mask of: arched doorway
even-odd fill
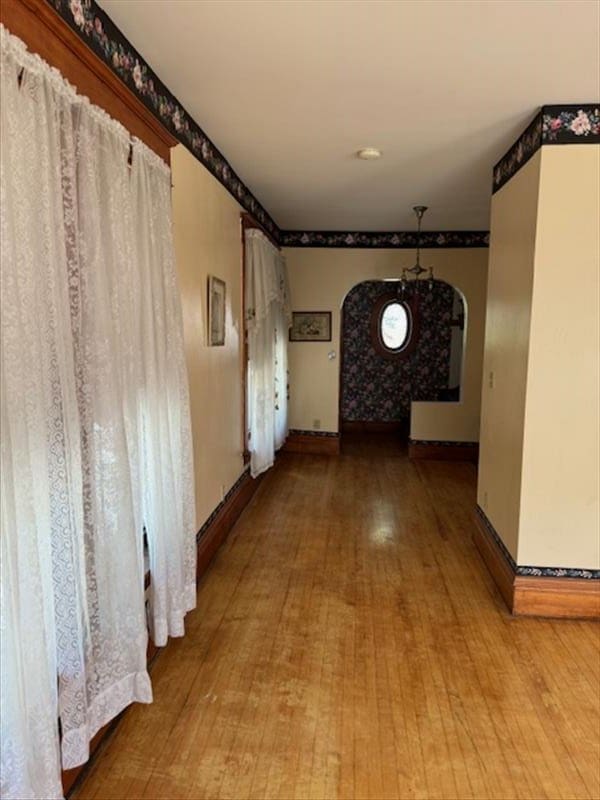
[[[411,401],[457,402],[460,398],[465,314],[465,304],[462,295],[450,285],[442,281],[409,282],[402,291],[400,281],[368,280],[355,285],[344,298],[340,336],[340,430],[396,430],[408,436]]]

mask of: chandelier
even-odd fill
[[[425,206],[416,206],[412,207],[417,219],[417,237],[416,260],[415,265],[409,268],[406,267],[402,269],[401,280],[400,280],[402,292],[404,292],[406,285],[409,280],[427,280],[430,291],[432,289],[434,276],[432,267],[426,268],[422,267],[420,261],[421,231],[421,225],[424,214],[429,208]]]

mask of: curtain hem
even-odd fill
[[[105,725],[118,715],[128,706],[134,702],[147,703],[152,703],[152,690],[148,672],[144,670],[137,672],[131,673],[97,697],[88,710],[88,723],[70,731],[64,732],[61,744],[63,769],[69,769],[77,767],[89,760],[89,744],[94,735]]]
[[[196,595],[197,589],[195,581],[193,584],[188,584],[183,591],[183,600],[182,609],[178,609],[170,612],[168,616],[162,616],[151,620],[151,626],[152,630],[151,637],[156,647],[163,647],[167,644],[168,638],[179,638],[185,636],[185,616],[196,607]]]

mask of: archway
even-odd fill
[[[444,281],[409,282],[403,290],[399,281],[369,280],[358,284],[349,291],[343,302],[340,332],[340,430],[396,430],[408,435],[411,401],[456,402],[460,400],[463,348],[466,315],[465,302],[460,292]],[[392,326],[386,334],[385,325]],[[397,343],[392,348],[385,343]]]

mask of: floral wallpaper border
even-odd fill
[[[295,435],[317,437],[336,438],[340,437],[338,432],[315,430],[289,429],[288,433],[290,436]]]
[[[266,210],[239,177],[224,156],[180,103],[161,81],[110,18],[94,0],[45,0],[69,26],[111,69],[138,98],[159,120],[170,133],[189,149],[192,153],[230,193],[275,239],[279,239],[279,228]]]
[[[475,448],[479,447],[479,442],[467,441],[453,441],[431,440],[420,440],[409,438],[409,444],[414,445],[437,446],[446,447],[444,446],[453,447],[466,447]]]
[[[231,498],[241,485],[246,481],[250,474],[250,468],[248,465],[244,470],[240,476],[226,494],[221,502],[217,506],[202,525],[196,536],[196,542],[199,542],[224,506],[229,502]]]
[[[46,0],[77,35],[94,51],[157,118],[174,137],[188,148],[192,153],[220,182],[240,204],[284,247],[321,247],[414,248],[416,244],[415,232],[361,232],[281,231],[273,219],[236,173],[228,161],[176,98],[161,81],[110,18],[94,0]],[[463,232],[459,231],[423,232],[422,240],[425,247],[487,247],[489,243],[488,231]]]
[[[295,231],[281,231],[270,215],[236,173],[225,157],[153,71],[95,0],[45,0],[68,25],[111,69],[172,134],[177,140],[184,144],[245,209],[283,246],[296,247],[414,248],[416,244],[415,232]],[[591,102],[578,105],[544,105],[523,133],[494,167],[492,192],[496,192],[523,166],[543,144],[585,144],[600,143],[600,106]],[[465,248],[489,246],[489,231],[438,231],[422,233],[422,245],[427,248]]]
[[[417,244],[417,234],[413,231],[381,232],[307,231],[283,230],[280,233],[280,243],[282,247],[358,248],[383,248],[414,249]],[[423,231],[421,235],[421,248],[487,248],[489,244],[489,231]]]
[[[497,191],[544,145],[571,144],[600,144],[600,105],[591,103],[575,105],[551,105],[543,106],[517,140],[493,168],[493,194]]]
[[[595,570],[575,568],[551,567],[518,566],[483,510],[477,504],[476,511],[486,529],[490,534],[498,546],[513,572],[517,575],[522,576],[584,579],[591,580],[600,580],[600,570]]]

